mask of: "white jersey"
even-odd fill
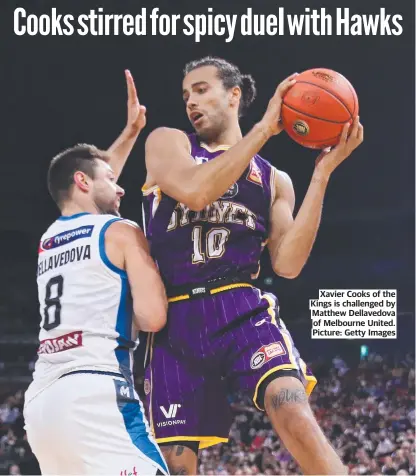
[[[32,383],[26,393],[26,402],[66,373],[79,370],[101,371],[121,374],[130,382],[132,378],[133,351],[139,343],[133,338],[132,315],[132,300],[126,272],[113,265],[106,255],[104,238],[106,230],[111,223],[122,219],[109,215],[99,215],[83,213],[68,217],[61,217],[51,225],[40,240],[37,279],[41,319],[39,338],[40,344]]]

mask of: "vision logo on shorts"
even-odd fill
[[[180,409],[182,405],[178,404],[170,404],[168,409],[167,410],[164,406],[160,406],[160,409],[167,421],[157,423],[157,426],[160,427],[170,426],[180,424],[185,424],[187,420],[180,420],[175,419],[177,415],[178,409]]]
[[[268,345],[263,346],[254,353],[251,359],[250,364],[251,368],[254,370],[261,368],[264,364],[276,357],[287,354],[283,346],[280,342],[276,342]]]
[[[93,225],[89,226],[84,226],[71,230],[66,231],[47,239],[40,243],[39,248],[39,253],[62,246],[69,243],[82,238],[86,238],[91,236],[94,226]]]

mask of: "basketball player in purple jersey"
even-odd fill
[[[146,142],[147,179],[144,189],[144,218],[147,237],[165,283],[170,302],[167,327],[150,338],[145,391],[148,395],[149,419],[172,474],[196,474],[198,450],[227,440],[232,419],[226,395],[237,390],[249,392],[257,408],[266,412],[276,432],[306,474],[348,474],[346,469],[318,426],[308,403],[308,396],[317,382],[300,356],[279,314],[279,307],[275,296],[255,288],[251,282],[258,274],[260,255],[267,244],[273,269],[280,276],[291,278],[298,276],[309,256],[319,226],[325,190],[332,172],[363,140],[363,128],[357,119],[351,127],[345,125],[338,146],[319,155],[307,194],[295,219],[293,215],[295,198],[291,179],[257,154],[271,137],[283,131],[279,121],[282,96],[296,82],[296,74],[290,76],[279,85],[263,117],[244,138],[238,120],[256,96],[254,82],[250,76],[242,75],[236,66],[217,58],[205,58],[186,65],[183,83],[183,93],[187,114],[196,132],[190,136],[176,129],[161,128],[152,132]],[[121,170],[123,163],[114,164]]]

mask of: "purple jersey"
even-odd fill
[[[206,207],[203,211],[195,212],[165,194],[156,186],[144,190],[143,210],[146,235],[150,243],[152,255],[157,263],[166,285],[177,286],[202,282],[217,278],[240,275],[250,275],[254,277],[258,274],[260,257],[267,240],[269,229],[269,212],[274,193],[275,169],[259,155],[255,155],[250,164],[240,178],[223,196]],[[192,158],[199,164],[211,160],[223,153],[224,147],[213,151],[201,144],[195,134],[190,134],[189,138]]]

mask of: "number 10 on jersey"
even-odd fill
[[[203,240],[203,230],[202,226],[194,226],[192,233],[193,249],[192,260],[192,264],[202,263],[206,262],[206,259],[210,259],[221,258],[225,252],[225,246],[230,234],[230,230],[223,228],[214,228],[208,231]]]

